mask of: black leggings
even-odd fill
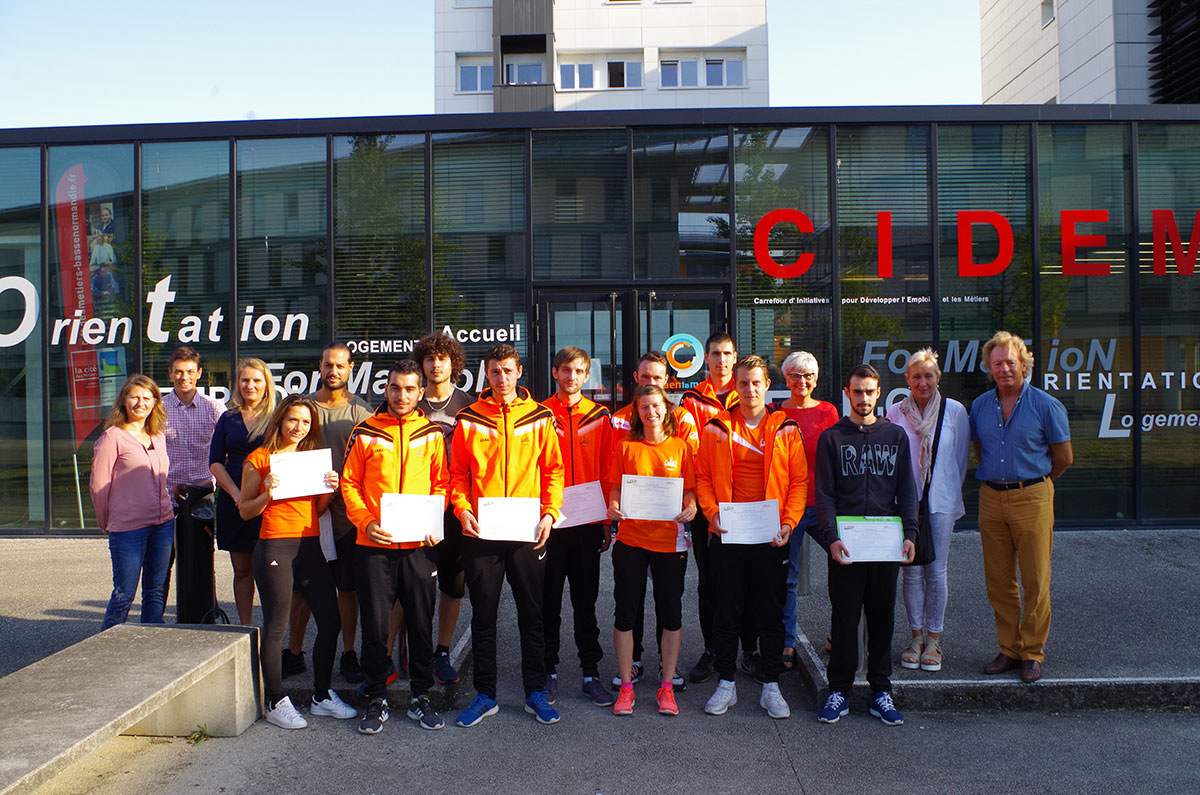
[[[624,632],[633,630],[636,616],[643,612],[647,580],[646,573],[648,566],[654,581],[654,597],[657,615],[663,631],[675,631],[681,629],[682,617],[682,602],[687,561],[687,552],[656,552],[628,545],[618,540],[612,547],[612,556],[614,576],[615,630]]]
[[[281,667],[282,638],[288,626],[293,585],[301,592],[318,627],[313,649],[314,699],[327,699],[341,624],[332,570],[324,558],[318,537],[276,539],[261,538],[255,546],[252,558],[255,583],[259,591],[264,623],[260,645],[260,658],[268,706],[272,707],[284,697]]]

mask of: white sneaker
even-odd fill
[[[284,698],[277,702],[274,708],[266,711],[265,718],[270,723],[284,729],[294,730],[306,728],[308,724],[305,718],[297,711],[288,697]]]
[[[311,715],[327,716],[343,720],[357,717],[357,710],[343,701],[334,690],[329,689],[327,699],[320,701],[313,699],[310,709]]]
[[[712,715],[722,715],[732,706],[737,703],[736,685],[734,681],[721,679],[718,683],[716,690],[706,704],[704,709],[705,713]]]
[[[782,719],[790,717],[790,708],[780,690],[778,683],[763,683],[760,700],[760,706],[765,709],[771,718]]]

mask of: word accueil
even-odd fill
[[[994,211],[959,211],[956,215],[958,259],[958,276],[963,277],[985,277],[997,275],[1011,264],[1014,251],[1014,236],[1012,226],[1004,216]],[[799,209],[781,208],[765,213],[755,227],[753,243],[755,258],[760,268],[769,275],[781,279],[797,278],[808,271],[815,261],[815,252],[801,252],[793,263],[779,263],[771,253],[771,235],[779,224],[792,224],[802,233],[813,233],[815,229],[811,219]],[[1111,274],[1111,262],[1079,261],[1077,253],[1081,247],[1101,247],[1106,245],[1106,234],[1081,234],[1076,227],[1081,224],[1101,224],[1109,222],[1108,210],[1064,210],[1060,212],[1061,232],[1061,274],[1068,276],[1102,276]],[[1200,241],[1200,211],[1196,212],[1187,247],[1182,244],[1174,212],[1167,209],[1156,209],[1152,211],[1153,273],[1161,275],[1167,274],[1168,248],[1179,275],[1190,275],[1194,272]],[[882,279],[892,277],[892,212],[877,212],[878,274]],[[991,226],[998,240],[998,255],[989,262],[974,262],[972,253],[974,226]]]

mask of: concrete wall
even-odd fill
[[[478,112],[524,107],[533,91],[504,92],[505,96],[457,93],[457,59],[464,54],[482,55],[494,53],[493,26],[498,18],[509,33],[537,33],[516,18],[519,12],[538,20],[552,15],[554,52],[547,55],[546,79],[555,84],[552,91],[554,109],[623,109],[693,107],[753,107],[769,105],[766,0],[694,0],[690,2],[666,2],[662,0],[553,0],[494,0],[496,6],[466,8],[488,0],[435,0],[435,109],[437,113]],[[705,58],[738,59],[744,61],[742,86],[661,88],[659,62],[665,53],[698,60],[702,71]],[[559,90],[559,62],[591,61],[596,69],[596,90]],[[608,89],[602,72],[608,60],[639,61],[642,65],[642,87]],[[498,68],[494,76],[499,82],[503,75]]]
[[[1055,101],[1066,104],[1149,103],[1149,50],[1158,43],[1149,35],[1154,26],[1147,14],[1147,0],[1055,0],[1055,20],[1043,25],[1043,0],[981,0],[982,65],[984,103],[1029,103]]]
[[[494,99],[490,93],[464,94],[457,93],[457,55],[463,53],[470,53],[491,58],[493,50],[492,25],[493,8],[489,5],[482,7],[460,7],[463,0],[435,0],[435,70],[435,113],[469,113],[492,112]]]
[[[594,91],[557,91],[556,109],[590,109],[768,106],[767,13],[765,0],[697,0],[691,3],[641,2],[600,3],[595,0],[558,0],[555,7],[556,60],[593,58],[599,66],[608,55],[642,60],[643,68],[643,87],[639,89],[601,89]],[[663,52],[696,56],[744,58],[744,85],[740,87],[662,89],[658,65]],[[555,80],[559,77],[556,63]]]
[[[1149,35],[1154,26],[1147,14],[1145,0],[1060,0],[1060,101],[1067,103],[1149,103],[1149,51],[1157,42]]]
[[[1041,104],[1057,100],[1059,91],[1058,40],[1058,20],[1043,24],[1042,0],[980,0],[981,34],[982,95],[984,104]]]

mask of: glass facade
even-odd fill
[[[967,404],[990,386],[981,358],[982,343],[1000,327],[1026,337],[1036,357],[1033,381],[1064,402],[1070,417],[1076,462],[1058,484],[1058,519],[1065,526],[1185,525],[1200,521],[1200,499],[1192,487],[1200,462],[1200,337],[1195,314],[1200,226],[1200,109],[1121,108],[1125,116],[1080,117],[1081,109],[963,110],[945,119],[848,108],[833,120],[799,109],[530,115],[502,130],[450,117],[307,121],[286,133],[278,122],[189,125],[121,131],[59,130],[50,142],[0,130],[0,363],[4,392],[2,533],[95,533],[87,486],[92,446],[122,380],[143,371],[167,388],[166,359],[178,344],[195,346],[204,358],[203,389],[225,399],[236,359],[256,355],[272,365],[281,391],[311,391],[320,349],[333,338],[350,343],[357,365],[354,391],[378,404],[388,367],[429,330],[446,331],[464,343],[469,364],[458,385],[480,390],[482,355],[495,342],[513,343],[526,359],[524,383],[540,396],[550,392],[549,358],[561,344],[583,345],[596,356],[588,392],[604,402],[623,403],[636,357],[648,346],[669,353],[673,389],[699,380],[702,338],[717,327],[732,330],[741,353],[758,353],[776,367],[791,350],[809,350],[821,363],[818,397],[840,404],[841,373],[853,363],[870,362],[882,372],[885,407],[905,396],[906,355],[929,345],[941,356],[944,393]],[[967,481],[968,523],[978,490]],[[786,389],[776,370],[775,396]]]

